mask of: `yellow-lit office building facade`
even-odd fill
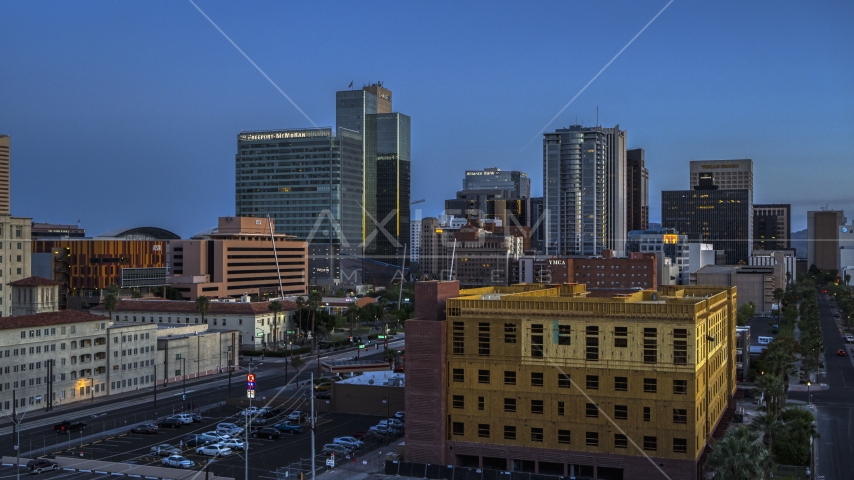
[[[561,286],[521,285],[460,291],[460,297],[447,300],[446,356],[447,459],[461,466],[599,478],[631,479],[660,478],[663,471],[673,479],[698,479],[700,459],[707,442],[725,412],[735,388],[735,288],[673,286],[609,298],[588,298],[583,285],[570,284]]]

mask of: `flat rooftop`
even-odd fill
[[[398,387],[404,387],[405,383],[405,377],[403,373],[395,373],[389,370],[384,371],[373,371],[365,372],[361,375],[359,375],[336,382],[339,384],[362,385],[383,386],[388,386],[389,380],[392,379],[399,379]]]

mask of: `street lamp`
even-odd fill
[[[91,382],[91,387],[90,385],[91,391],[91,403],[94,403],[94,377],[88,377],[87,380],[88,378]]]
[[[15,448],[16,452],[16,478],[20,480],[20,437],[21,425],[29,409],[29,406],[33,403],[32,402],[27,403],[27,407],[20,420],[16,421],[13,417],[9,417],[4,410],[3,412],[12,422],[16,427],[17,432],[16,436],[17,436]],[[40,395],[34,397],[34,402],[40,402],[42,397]],[[15,391],[13,389],[13,402],[16,402]]]
[[[810,394],[811,382],[809,381],[807,382],[808,392],[808,405],[811,405],[811,392]]]
[[[390,397],[384,397],[383,399],[383,403],[385,403],[387,407],[386,431],[386,445],[390,444],[389,443],[390,426],[389,422],[390,418]]]

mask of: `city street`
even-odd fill
[[[825,348],[826,377],[818,377],[817,381],[829,384],[829,389],[811,393],[812,401],[817,407],[819,433],[816,478],[822,477],[826,480],[848,480],[854,478],[854,463],[847,460],[850,456],[854,456],[854,366],[850,352],[845,356],[836,356],[837,349],[846,348],[844,339],[841,335],[834,319],[831,308],[832,302],[825,299],[825,295],[819,295],[818,302]],[[793,391],[788,394],[790,399],[808,401],[807,392],[797,392]]]
[[[219,422],[239,423],[243,418],[236,407],[215,406],[210,410],[202,412],[205,421],[174,430],[162,428],[157,435],[132,435],[127,432],[133,424],[165,417],[191,401],[201,408],[220,403],[228,397],[228,376],[224,374],[186,383],[186,388],[179,382],[157,389],[157,406],[155,410],[152,388],[135,394],[98,399],[93,403],[80,402],[49,412],[38,410],[30,411],[24,419],[21,435],[21,454],[45,448],[47,456],[59,455],[66,456],[83,454],[86,459],[129,461],[136,463],[159,463],[159,459],[148,458],[150,446],[165,442],[176,445],[185,435],[213,430]],[[263,361],[255,357],[253,371],[257,376],[259,406],[266,403],[281,408],[283,416],[295,409],[309,411],[308,385],[296,385],[308,381],[313,372],[317,377],[317,360],[307,361],[298,378],[294,379],[294,368],[289,368],[287,388],[281,388],[286,384],[283,358],[268,358]],[[277,440],[258,439],[250,442],[250,468],[269,472],[310,457],[310,434],[307,428],[301,435],[285,435]],[[317,452],[334,437],[348,435],[376,424],[385,412],[379,405],[377,416],[321,415],[317,427]],[[212,467],[216,474],[243,479],[243,453],[216,462]],[[54,433],[51,426],[64,420],[80,420],[87,423],[87,430],[63,435]],[[3,439],[0,454],[14,455],[14,440],[10,422],[4,417],[0,430]],[[240,370],[232,375],[232,397],[243,397],[245,393],[245,375],[249,360],[245,358]],[[345,360],[353,357],[355,349],[322,354],[321,360]],[[361,358],[379,358],[383,350],[364,350]],[[388,344],[390,348],[403,349],[403,340],[400,336]],[[197,463],[204,458],[191,451],[184,454]],[[85,437],[107,433],[91,441]],[[186,389],[187,402],[181,399]]]

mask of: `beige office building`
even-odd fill
[[[757,314],[770,313],[775,302],[772,294],[776,288],[785,288],[786,278],[786,265],[782,262],[771,265],[753,265],[749,266],[741,265],[708,265],[690,274],[691,285],[715,287],[737,287],[738,296],[737,301],[739,307],[753,301]]]
[[[7,214],[0,214],[0,316],[4,317],[11,316],[12,293],[7,285],[12,282],[31,277],[31,255],[32,251],[31,230],[32,218],[13,217]]]
[[[690,165],[690,182],[691,190],[698,186],[706,185],[710,182],[721,190],[745,189],[753,191],[753,163],[751,159],[736,159],[734,160],[691,160]]]

